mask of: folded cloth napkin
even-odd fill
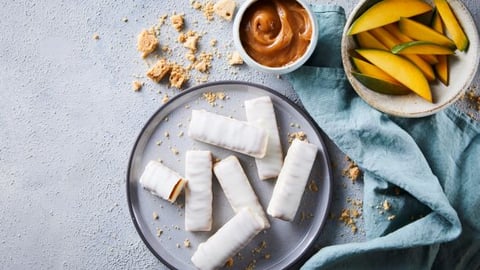
[[[363,172],[364,178],[363,212],[367,241],[359,243],[351,243],[324,247],[304,264],[304,269],[480,269],[480,162],[480,126],[453,106],[432,116],[416,119],[406,119],[389,116],[374,109],[364,102],[351,88],[341,67],[340,45],[342,32],[345,22],[344,10],[337,6],[312,6],[318,20],[320,37],[317,49],[307,65],[287,76],[305,108],[334,143],[357,163]],[[392,207],[382,215],[376,206],[381,205],[386,199]]]

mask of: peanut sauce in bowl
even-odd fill
[[[234,24],[234,42],[240,54],[248,64],[260,70],[268,72],[281,74],[290,72],[299,67],[309,58],[315,47],[318,35],[317,31],[316,22],[308,6],[301,1],[295,0],[253,0],[245,3],[238,12]]]

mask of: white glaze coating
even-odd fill
[[[193,139],[218,146],[234,151],[258,158],[265,157],[268,140],[268,136],[267,132],[246,122],[202,110],[192,110],[192,115],[189,127],[188,134]]]
[[[237,157],[233,156],[229,156],[214,165],[214,172],[230,204],[235,212],[238,213],[243,208],[247,207],[249,208],[263,218],[266,228],[270,226],[269,222],[264,210],[257,197]]]
[[[183,188],[185,182],[181,176],[176,172],[167,167],[161,163],[156,161],[152,160],[147,165],[139,181],[142,186],[153,194],[171,202],[174,202]]]
[[[233,256],[250,242],[264,227],[263,219],[254,212],[247,208],[243,208],[231,219],[226,223],[214,234],[203,243],[199,244],[198,248],[191,258],[191,260],[198,269],[205,270],[212,270],[223,266],[228,259]]]
[[[186,151],[185,168],[185,175],[187,182],[185,189],[185,230],[190,231],[210,231],[212,223],[212,202],[213,198],[212,189],[212,157],[210,151]]]
[[[274,107],[271,98],[268,96],[263,96],[258,98],[247,100],[245,102],[245,109],[248,122],[257,127],[265,129],[268,134],[267,154],[261,159],[257,158],[255,160],[259,178],[263,180],[277,177],[283,165],[283,155]]]
[[[281,171],[274,188],[272,196],[267,209],[267,213],[273,217],[288,221],[292,221],[294,219],[302,198],[314,162],[319,148],[315,145],[295,139],[289,148]]]

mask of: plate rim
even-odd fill
[[[130,186],[131,180],[130,176],[133,162],[134,162],[134,154],[144,133],[149,126],[160,112],[164,109],[166,105],[182,97],[200,89],[221,85],[242,85],[255,88],[259,88],[266,91],[271,94],[276,96],[286,102],[305,118],[319,138],[319,141],[324,151],[324,155],[328,179],[328,196],[325,207],[326,211],[318,227],[318,230],[310,240],[307,246],[302,250],[300,255],[296,259],[291,261],[286,267],[289,268],[307,260],[306,255],[313,255],[313,245],[319,238],[326,222],[332,199],[332,181],[333,175],[330,157],[325,142],[326,135],[309,113],[300,106],[281,93],[263,85],[251,82],[236,80],[220,80],[196,85],[184,90],[173,97],[166,103],[161,105],[148,119],[143,125],[134,142],[133,146],[130,151],[126,176],[126,184],[127,202],[130,216],[136,230],[142,241],[153,255],[162,263],[170,269],[178,269],[160,255],[156,251],[149,243],[140,227],[139,222],[136,217],[132,202]]]

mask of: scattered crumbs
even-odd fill
[[[343,209],[341,214],[340,215],[339,220],[345,224],[346,226],[350,227],[351,231],[355,234],[358,230],[357,226],[356,225],[356,220],[355,222],[353,215],[352,217],[351,210],[349,209]]]
[[[239,51],[235,51],[228,55],[228,61],[229,65],[233,66],[234,65],[242,65],[244,62],[239,53],[237,52]]]
[[[212,53],[202,52],[198,57],[197,61],[195,62],[194,67],[198,71],[203,73],[208,71],[211,67],[212,66],[211,63],[213,59],[213,55]]]
[[[166,14],[164,14],[160,16],[158,22],[158,26],[160,26],[164,25],[166,20],[168,17],[168,15]]]
[[[143,86],[143,83],[137,80],[136,80],[132,82],[132,87],[133,91],[137,92],[140,91]]]
[[[159,218],[158,213],[157,212],[153,212],[152,215],[153,220],[158,220]]]
[[[345,158],[348,164],[347,168],[344,169],[342,173],[343,175],[347,177],[354,183],[357,181],[361,174],[361,171],[354,161],[349,158],[351,157],[346,156]]]
[[[208,21],[212,21],[214,19],[213,14],[214,16],[214,4],[210,1],[208,1],[203,4],[202,9],[203,12],[205,17]]]
[[[318,192],[319,190],[317,185],[315,181],[312,180],[309,185],[308,187],[310,191],[314,192]]]
[[[156,228],[156,233],[157,237],[159,237],[163,234],[163,230],[160,228]]]
[[[169,97],[168,94],[165,94],[162,99],[162,103],[164,104],[168,102],[169,101]]]
[[[473,86],[466,92],[465,96],[469,102],[469,108],[478,111],[476,112],[480,112],[480,95],[476,94],[475,89],[477,87]]]
[[[147,30],[145,29],[138,35],[137,42],[137,50],[141,52],[143,58],[147,57],[150,54],[156,50],[159,44],[155,31],[151,30]]]
[[[256,261],[255,259],[253,260],[249,263],[245,269],[246,270],[252,270],[256,268]]]
[[[300,131],[298,132],[289,133],[287,134],[288,140],[288,142],[291,143],[294,141],[292,140],[298,139],[302,141],[308,141],[306,133],[302,131]]]
[[[147,77],[154,81],[158,83],[164,78],[168,75],[168,73],[172,71],[172,64],[167,61],[167,60],[162,58],[157,61],[154,66],[150,68],[147,72]]]
[[[191,243],[189,239],[185,239],[184,242],[184,247],[188,248],[191,247]]]
[[[231,21],[233,17],[236,6],[236,2],[233,0],[218,0],[213,7],[215,14],[224,19],[228,21]]]
[[[171,152],[175,155],[178,155],[179,153],[178,149],[174,147],[170,147]]]
[[[303,211],[301,213],[300,223],[301,223],[312,218],[314,215],[311,213],[307,213]]]
[[[175,14],[170,17],[171,23],[175,30],[180,32],[183,29],[184,25],[184,14]]]
[[[94,33],[92,37],[94,40],[99,40],[100,38],[99,34],[98,33]]]
[[[396,215],[391,215],[387,217],[387,220],[391,221],[395,219],[396,217]]]
[[[234,263],[234,259],[231,257],[225,262],[225,266],[231,268],[229,267],[233,267]]]
[[[219,100],[225,100],[226,98],[226,94],[223,92],[206,92],[202,94],[202,98],[206,101],[213,107],[217,106],[216,101]]]
[[[389,201],[388,200],[384,200],[384,202],[382,204],[383,210],[388,211],[391,209],[391,205]]]
[[[259,254],[263,252],[267,247],[267,243],[264,239],[263,241],[261,241],[259,245],[251,251],[253,255],[254,254],[255,256],[255,254]]]

